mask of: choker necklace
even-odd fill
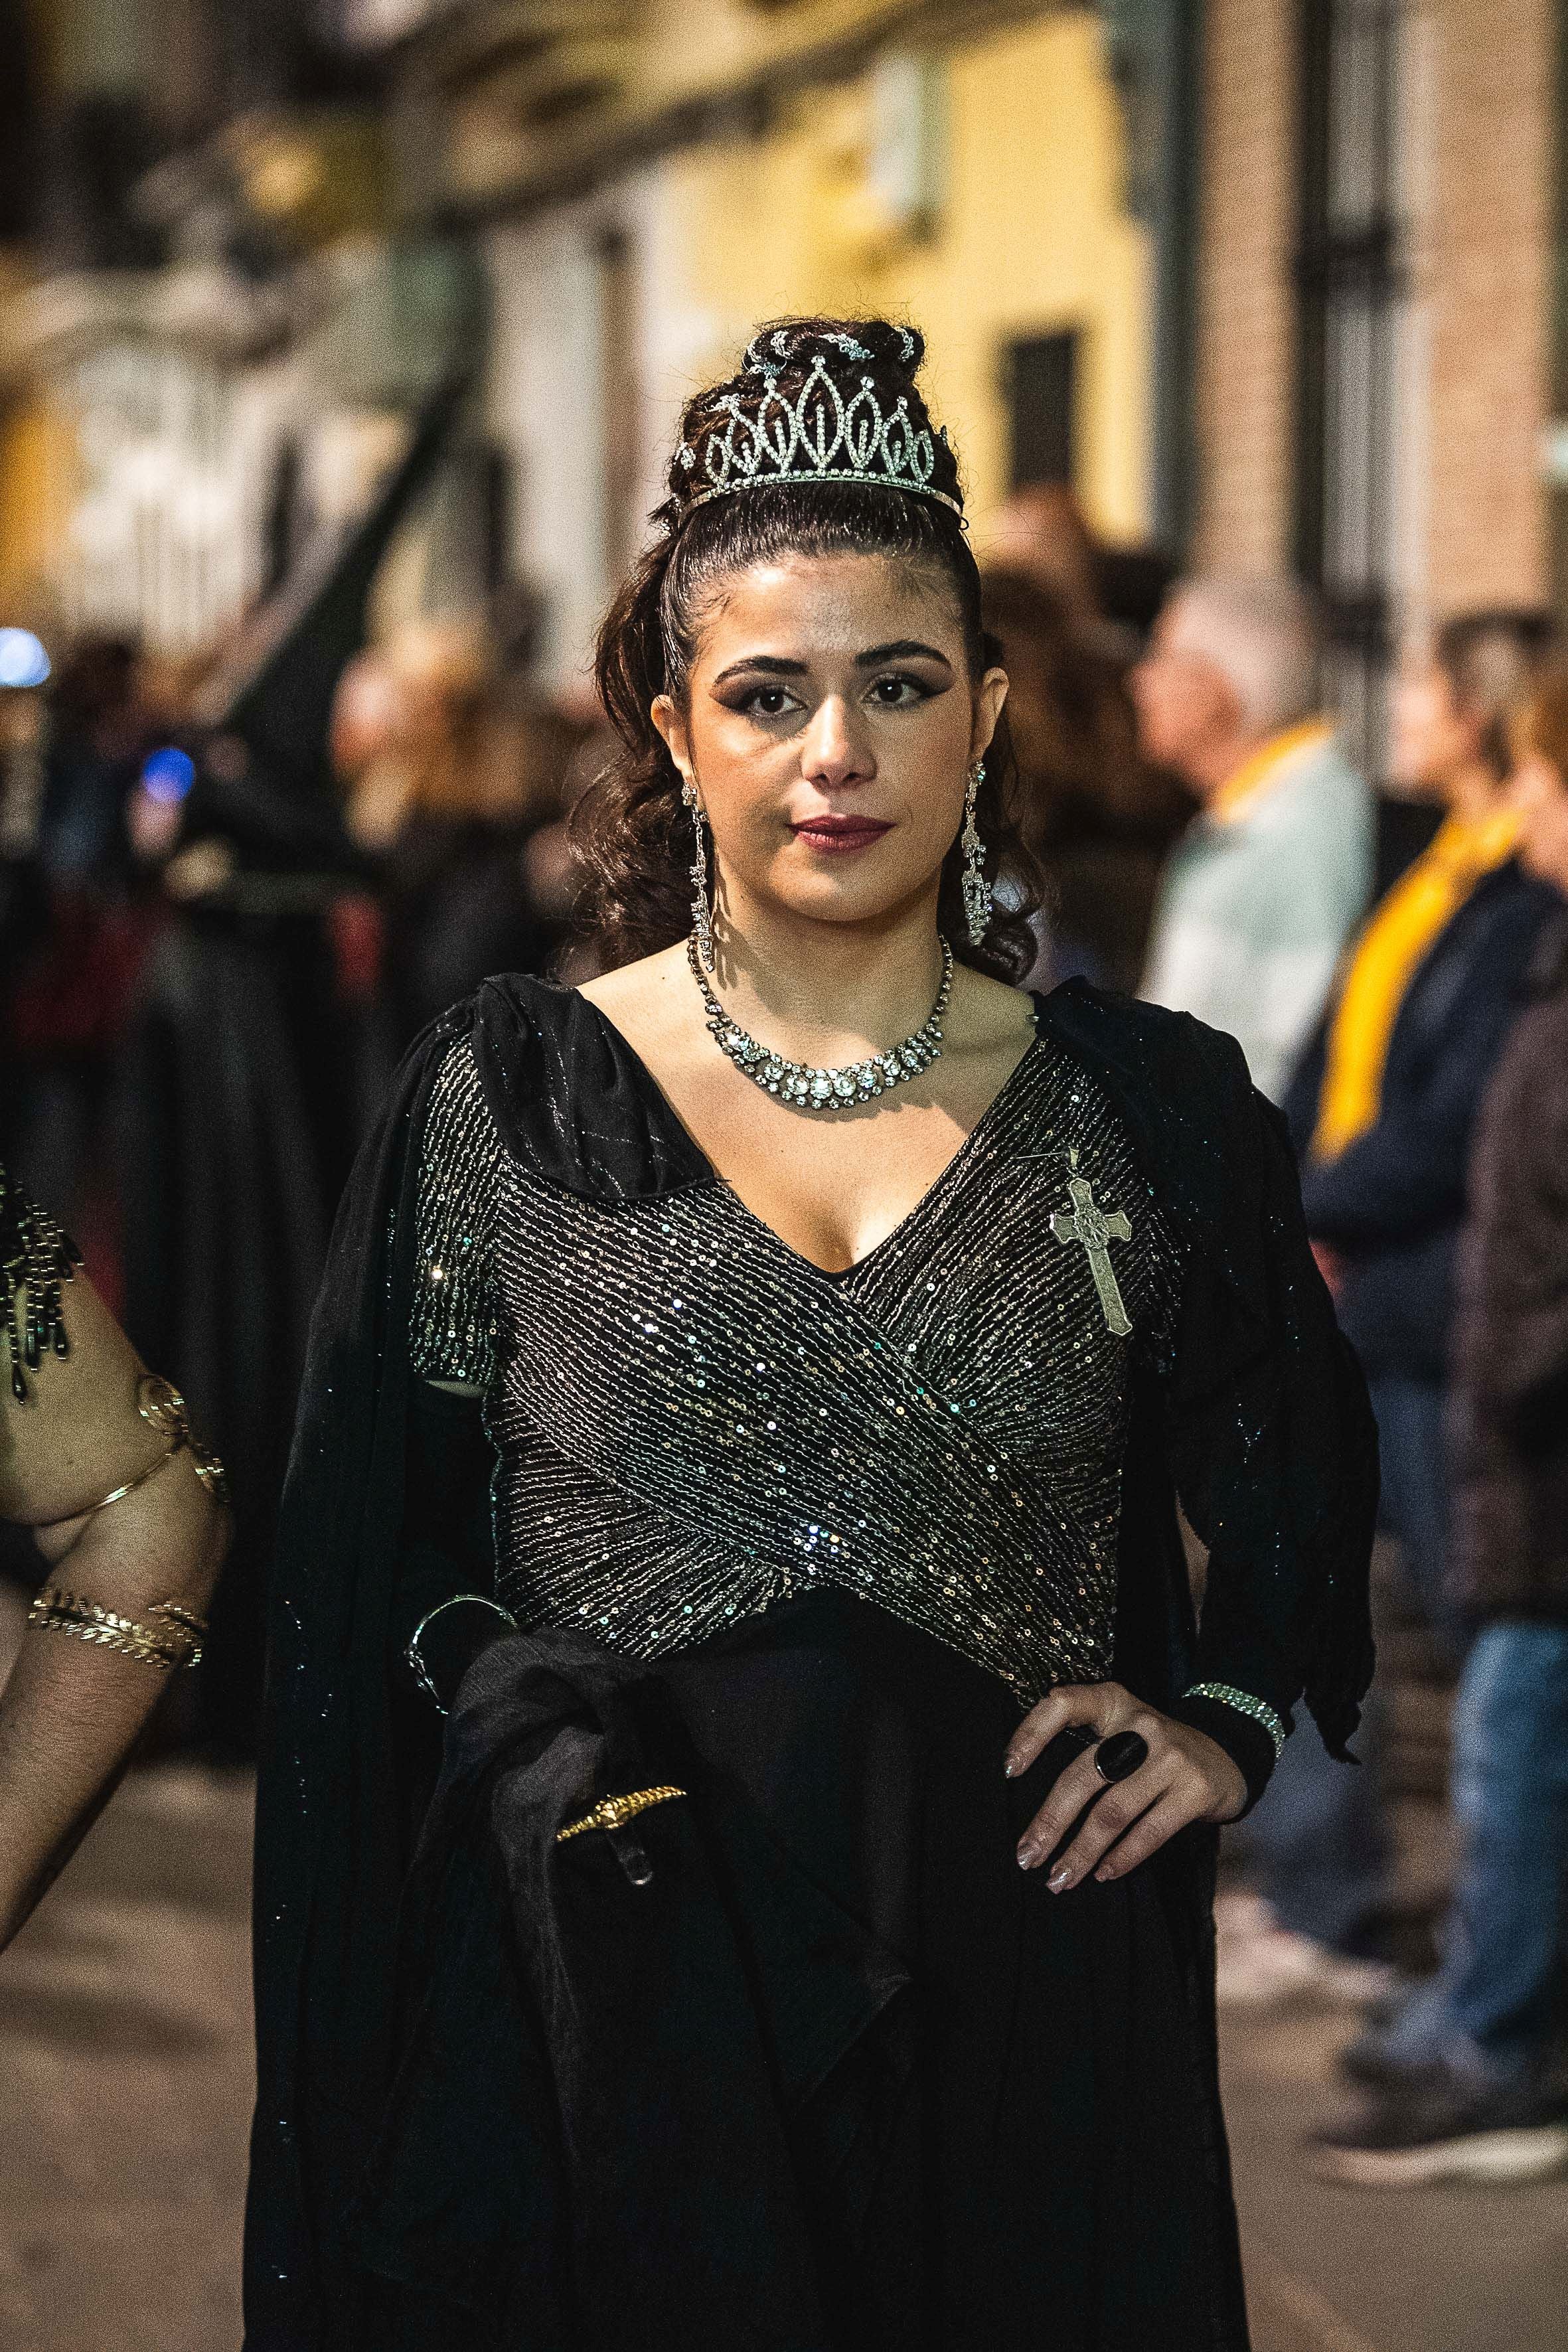
[[[736,1067],[762,1089],[808,1110],[838,1110],[860,1104],[921,1075],[941,1055],[943,1020],[952,989],[955,961],[946,938],[939,938],[942,960],[942,976],[933,1009],[924,1024],[901,1044],[865,1060],[835,1069],[817,1068],[787,1059],[759,1043],[725,1013],[703,971],[694,935],[688,940],[688,961],[704,1002],[710,1033]]]

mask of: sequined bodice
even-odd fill
[[[1116,1597],[1116,1543],[1131,1349],[1159,1342],[1169,1321],[1175,1276],[1173,1246],[1110,1103],[1069,1055],[1039,1039],[944,1174],[887,1240],[843,1276],[828,1276],[793,1252],[719,1180],[637,1201],[589,1200],[550,1184],[504,1149],[487,1109],[469,1045],[454,1045],[432,1094],[420,1171],[416,1368],[426,1377],[479,1382],[500,1462],[495,1488],[499,1593],[523,1623],[586,1623],[605,1644],[648,1658],[696,1643],[787,1596],[827,1583],[885,1607],[1002,1677],[1026,1700],[1053,1682],[1102,1677],[1110,1668]],[[1131,1335],[1111,1328],[1107,1264]],[[1094,1209],[1073,1214],[1086,1185]]]

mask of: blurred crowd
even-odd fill
[[[1376,1707],[1362,1734],[1360,1772],[1335,1767],[1303,1723],[1261,1805],[1237,1834],[1237,1890],[1221,1907],[1221,1999],[1258,2006],[1310,1993],[1365,2011],[1346,2060],[1363,2098],[1317,2150],[1348,2179],[1419,2177],[1484,2146],[1524,2173],[1568,2127],[1563,2058],[1568,1778],[1568,672],[1552,616],[1530,610],[1460,614],[1411,654],[1394,688],[1389,772],[1373,790],[1320,704],[1325,654],[1311,601],[1288,580],[1173,577],[1155,553],[1099,548],[1065,489],[1019,493],[990,541],[986,614],[1008,669],[1025,833],[1049,883],[1032,985],[1079,975],[1195,1014],[1233,1034],[1300,1154],[1310,1232],[1370,1381],[1384,1454],[1384,1515],[1405,1588],[1456,1683],[1453,1790],[1462,1861],[1435,1972],[1407,1984],[1390,1965],[1391,1851]],[[310,1311],[339,1189],[400,1053],[426,1023],[496,969],[584,978],[592,967],[575,926],[571,812],[603,753],[602,720],[587,697],[540,689],[537,601],[514,586],[468,622],[419,622],[308,676],[276,664],[246,688],[241,645],[182,667],[109,639],[60,649],[47,682],[0,693],[0,1158],[74,1230],[142,1356],[178,1380],[233,1473],[239,1528],[184,1738],[210,1754],[244,1756],[255,1734],[265,1564]]]

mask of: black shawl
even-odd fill
[[[258,2086],[247,2242],[247,2352],[333,2352],[343,2343],[344,2229],[387,2108],[395,2023],[395,1953],[405,1868],[389,1653],[395,1575],[403,1539],[417,1142],[430,1085],[453,1039],[471,1032],[487,1097],[508,1146],[567,1190],[628,1199],[713,1181],[637,1056],[583,997],[519,978],[490,981],[416,1042],[343,1200],[315,1323],[285,1499],[276,1580],[258,1811],[256,1910]],[[1288,1715],[1303,1691],[1331,1749],[1342,1755],[1373,1669],[1365,1582],[1375,1496],[1375,1442],[1361,1381],[1306,1245],[1290,1151],[1279,1119],[1248,1086],[1239,1048],[1195,1022],[1069,983],[1038,1003],[1041,1032],[1081,1060],[1114,1100],[1182,1251],[1184,1280],[1171,1363],[1136,1405],[1124,1502],[1117,1672],[1128,1685],[1222,1739],[1258,1791],[1272,1757],[1267,1736],[1229,1707],[1178,1696],[1193,1680],[1233,1684]],[[1211,1554],[1201,1631],[1194,1627],[1173,1502],[1174,1489]]]

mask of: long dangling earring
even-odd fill
[[[985,774],[984,761],[976,760],[968,775],[964,819],[961,840],[963,860],[962,887],[970,944],[978,948],[989,929],[994,895],[983,871],[984,852],[976,822],[976,803]]]
[[[716,969],[710,909],[708,850],[704,818],[695,782],[688,777],[682,783],[682,799],[692,818],[695,844],[694,862],[689,870],[694,891],[691,903],[692,927],[699,959],[705,971],[711,976]]]

